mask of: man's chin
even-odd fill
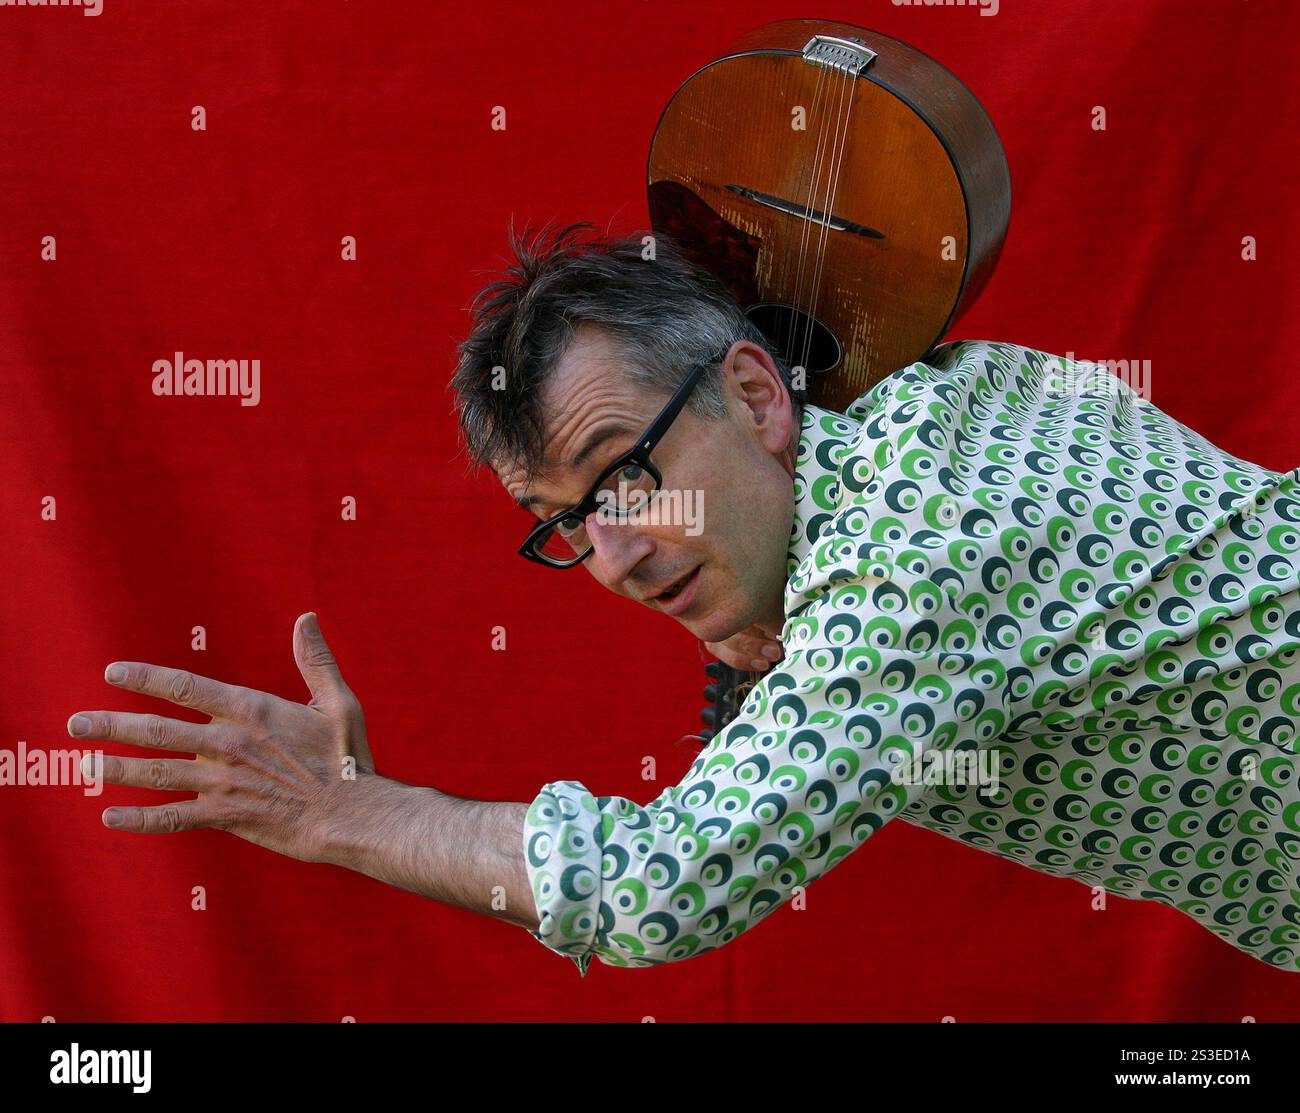
[[[685,628],[702,641],[717,644],[748,628],[750,623],[713,612],[693,619],[682,618],[678,620]]]
[[[700,588],[715,588],[710,593],[711,598],[697,598],[682,616],[674,616],[675,620],[703,642],[718,644],[747,629],[757,621],[757,616],[750,613],[753,608],[744,597],[732,590],[717,590],[714,582],[705,583],[701,575]]]

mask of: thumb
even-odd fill
[[[312,695],[313,704],[331,706],[336,705],[349,690],[343,680],[334,656],[321,632],[315,612],[308,612],[299,617],[295,625],[293,640],[294,656],[301,675]]]

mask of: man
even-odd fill
[[[108,680],[214,715],[211,724],[86,711],[85,736],[198,754],[196,762],[104,758],[103,777],[114,783],[199,793],[193,802],[121,810],[124,829],[149,832],[216,826],[290,856],[345,865],[396,886],[519,924],[585,972],[593,956],[614,966],[650,966],[707,953],[749,930],[897,816],[1041,871],[1177,908],[1240,950],[1280,969],[1300,970],[1300,813],[1294,719],[1300,706],[1297,471],[1279,474],[1228,455],[1140,398],[1114,376],[1007,343],[954,342],[883,379],[840,415],[801,401],[789,370],[719,286],[661,242],[584,240],[576,226],[514,245],[519,264],[482,292],[454,381],[467,447],[535,517],[520,554],[559,573],[582,566],[605,587],[671,617],[737,664],[780,657],[678,783],[644,806],[565,780],[545,784],[531,804],[470,801],[376,776],[358,706],[310,614],[297,621],[294,652],[313,697],[307,706],[152,665],[113,664]],[[994,775],[972,785],[953,756],[976,758]],[[683,512],[691,494],[704,512],[693,524]]]

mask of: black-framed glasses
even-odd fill
[[[713,358],[694,365],[667,403],[631,449],[621,455],[604,470],[581,502],[532,527],[518,554],[545,566],[562,569],[577,566],[590,555],[594,548],[586,530],[586,517],[593,512],[601,511],[616,519],[630,517],[647,508],[662,485],[662,475],[649,456],[680,413],[705,371],[723,361],[730,350],[729,346]]]

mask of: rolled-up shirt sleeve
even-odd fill
[[[878,559],[853,559],[853,575],[841,563],[819,596],[788,619],[783,634],[786,657],[755,684],[736,719],[714,737],[681,781],[644,806],[619,796],[595,796],[578,780],[546,784],[527,810],[524,831],[526,866],[541,923],[533,937],[573,961],[584,976],[593,956],[612,966],[654,966],[705,954],[739,937],[835,865],[928,789],[918,771],[943,752],[989,747],[1007,725],[1005,671],[974,645],[924,648],[932,618],[916,610],[890,614],[879,609],[882,582],[905,592],[910,573]]]

